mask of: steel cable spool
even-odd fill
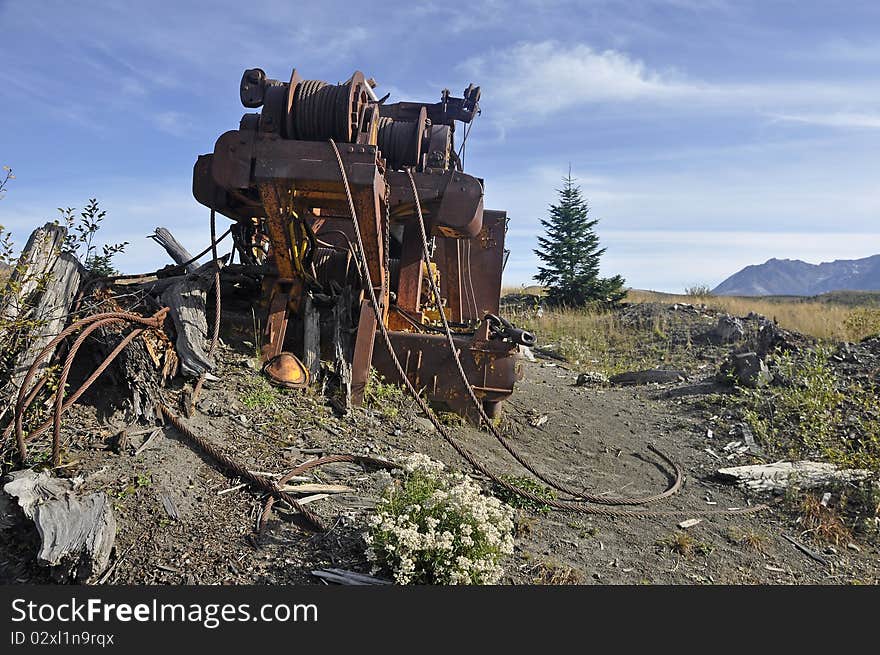
[[[325,141],[329,139],[350,143],[356,140],[362,115],[368,102],[363,74],[358,71],[345,83],[338,85],[329,84],[320,80],[298,80],[291,94],[290,112],[293,120],[288,121],[293,130],[288,130],[287,138],[312,141]]]
[[[430,133],[428,126],[426,109],[422,107],[418,120],[414,121],[401,121],[386,117],[379,118],[378,138],[377,142],[389,168],[398,169],[408,166],[419,166],[420,160],[426,135]]]
[[[415,165],[416,161],[412,161],[411,152],[411,145],[414,140],[418,125],[414,122],[395,121],[391,118],[383,117],[379,119],[378,142],[379,148],[386,160],[388,167],[392,169],[398,169],[406,165]]]

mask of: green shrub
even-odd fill
[[[368,407],[377,411],[386,419],[393,420],[399,415],[401,407],[406,397],[404,389],[399,385],[388,383],[376,370],[371,368],[370,375],[365,390],[365,402]]]
[[[685,288],[685,295],[694,298],[706,298],[712,296],[712,288],[706,284],[697,284]]]
[[[503,502],[515,508],[536,512],[549,512],[549,507],[544,503],[526,498],[496,483],[492,487],[492,493]],[[529,492],[547,500],[554,500],[557,496],[555,491],[528,477],[519,476],[501,475],[501,479],[515,487],[524,491]]]
[[[864,307],[854,309],[844,320],[845,333],[848,339],[855,341],[868,337],[880,334],[880,309]]]
[[[242,404],[249,409],[265,409],[274,407],[278,396],[278,391],[261,375],[255,375],[246,379],[243,391],[240,397]]]
[[[844,467],[858,467],[880,471],[880,399],[871,387],[843,380],[835,373],[829,362],[830,349],[821,347],[814,350],[798,353],[779,353],[775,355],[779,375],[786,383],[763,390],[742,390],[743,415],[761,441],[772,454],[785,457],[804,458],[818,457]]]

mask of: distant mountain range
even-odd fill
[[[717,295],[761,296],[768,295],[785,295],[812,296],[832,291],[847,290],[861,291],[880,290],[880,254],[855,260],[842,260],[813,264],[798,260],[771,259],[763,264],[748,266],[726,279],[712,291]]]

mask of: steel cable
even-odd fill
[[[417,164],[413,157],[413,148],[418,130],[418,124],[413,121],[404,121],[394,120],[389,117],[380,117],[377,144],[390,169],[398,169],[404,166]]]
[[[4,433],[4,439],[8,437],[13,427],[15,431],[17,444],[22,460],[26,458],[27,451],[23,431],[23,418],[25,409],[33,400],[37,393],[33,390],[28,395],[27,391],[37,374],[42,363],[54,350],[61,341],[81,328],[109,318],[118,318],[149,327],[159,327],[167,312],[168,308],[163,308],[150,318],[146,318],[139,315],[126,312],[108,312],[97,314],[80,319],[64,330],[49,342],[39,353],[27,371],[19,389],[14,410],[14,420],[6,429]],[[49,424],[45,424],[40,428],[45,429]],[[37,382],[40,387],[44,382]]]
[[[621,498],[600,496],[579,492],[550,479],[535,469],[507,440],[498,430],[486,413],[481,402],[476,396],[461,363],[448,321],[442,309],[442,302],[439,289],[433,276],[428,276],[428,281],[460,379],[478,413],[483,424],[487,426],[491,433],[510,455],[527,470],[540,480],[555,489],[574,497],[570,499],[559,499],[568,502],[579,500],[606,505],[624,505],[631,506],[649,504],[669,497],[680,489],[683,479],[680,468],[669,458],[652,445],[648,447],[671,466],[674,472],[674,482],[669,488],[659,493],[637,498]],[[424,221],[415,181],[411,172],[407,170],[417,212],[417,218],[422,244],[422,256],[427,268],[431,271],[431,261]]]
[[[298,502],[292,495],[281,490],[278,485],[267,478],[251,472],[245,467],[223,453],[212,444],[198,435],[189,428],[164,404],[158,403],[157,408],[162,415],[191,443],[234,476],[248,481],[254,484],[263,491],[283,501],[299,512],[316,531],[323,531],[324,527],[320,518]]]
[[[611,517],[643,517],[681,515],[683,511],[637,510],[623,510],[606,506],[586,505],[582,503],[568,503],[546,498],[512,484],[495,474],[479,461],[461,444],[451,436],[415,388],[407,376],[395,352],[387,329],[382,318],[368,268],[365,272],[365,288],[377,321],[384,344],[404,385],[438,432],[451,447],[476,470],[484,475],[497,485],[513,494],[539,504],[562,510]],[[335,143],[331,138],[330,143],[334,151],[349,206],[354,231],[360,254],[366,265],[365,250],[354,203],[341,155]],[[754,512],[766,507],[766,504],[737,510],[705,510],[697,513],[702,515],[713,514],[721,514],[728,515]],[[670,462],[677,470],[677,466]]]
[[[321,141],[331,138],[346,142],[351,139],[350,112],[349,101],[351,90],[351,80],[338,86],[318,80],[303,80],[296,87],[293,107],[295,136],[301,140]]]

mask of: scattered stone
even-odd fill
[[[414,424],[416,424],[420,430],[425,432],[430,433],[436,432],[436,428],[434,424],[428,419],[421,416],[417,416],[412,419]]]
[[[688,519],[681,522],[677,524],[680,529],[686,529],[697,525],[702,522],[702,519],[696,518],[691,518],[693,519]]]
[[[590,371],[580,373],[576,381],[576,386],[593,387],[606,386],[609,382],[608,377],[599,372]]]
[[[745,338],[745,330],[742,323],[739,319],[728,314],[724,314],[718,318],[718,322],[712,333],[721,343],[733,343],[741,340]]]
[[[531,349],[527,346],[520,345],[518,350],[518,354],[520,358],[525,360],[529,362],[535,362],[536,359]]]
[[[763,357],[773,352],[778,349],[786,352],[798,350],[797,339],[794,333],[790,332],[779,327],[776,323],[764,319],[759,329],[756,341],[756,352]]]
[[[823,462],[801,461],[788,462],[782,461],[770,464],[750,465],[718,469],[717,474],[722,481],[735,484],[756,491],[782,491],[792,484],[802,489],[811,489],[834,483],[859,481],[870,477],[871,472],[863,469],[838,469],[835,465]]]
[[[638,371],[628,372],[615,375],[609,378],[610,383],[617,386],[627,386],[651,384],[664,384],[684,381],[686,378],[686,372],[679,370],[651,369]]]
[[[540,416],[535,416],[529,419],[529,424],[533,427],[538,428],[544,425],[549,419],[548,415],[538,415]]]
[[[756,352],[745,352],[743,353],[732,353],[722,364],[716,377],[719,382],[728,382],[732,380],[740,385],[752,388],[760,388],[769,384],[774,379],[763,359]]]

